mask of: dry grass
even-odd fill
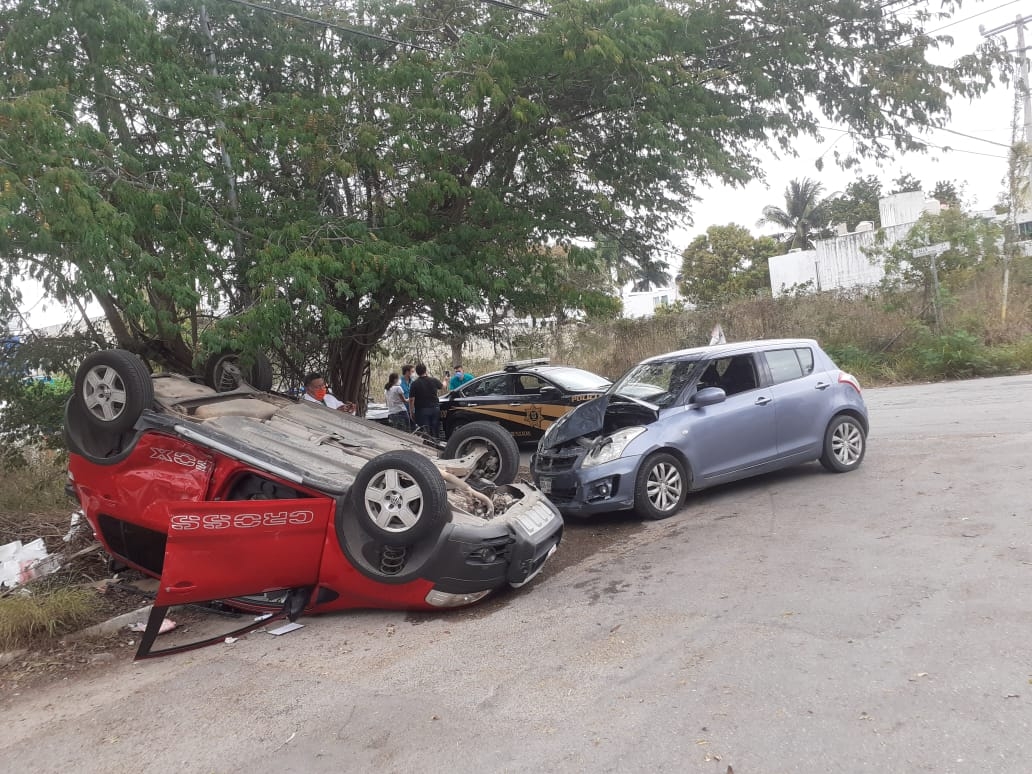
[[[97,595],[92,589],[72,586],[66,587],[57,586],[31,595],[19,593],[0,599],[0,651],[9,650],[29,646],[74,630],[81,625],[94,619],[99,603]]]
[[[49,539],[63,535],[68,528],[69,516],[78,507],[64,492],[67,475],[67,460],[66,455],[49,451],[32,455],[25,467],[0,471],[0,545],[16,539],[31,540],[40,537]]]

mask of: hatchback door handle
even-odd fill
[[[815,384],[815,389],[820,390],[824,390],[828,388],[830,384],[826,382],[821,381]]]
[[[755,401],[755,405],[766,405],[770,403],[772,399],[768,397],[764,396],[759,396]]]

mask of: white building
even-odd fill
[[[808,284],[815,291],[871,286],[879,283],[884,276],[884,269],[881,261],[870,257],[863,251],[874,246],[876,234],[873,223],[867,221],[859,223],[855,232],[847,232],[843,223],[838,235],[830,239],[816,241],[814,249],[794,251],[768,259],[772,294],[776,297],[790,291],[794,287]],[[906,192],[879,199],[879,211],[882,227],[882,246],[889,247],[903,239],[923,213],[937,213],[942,209],[938,200],[925,198],[922,192]]]
[[[669,286],[661,288],[654,287],[647,291],[633,291],[634,283],[628,283],[621,288],[619,293],[623,306],[623,316],[629,318],[637,318],[650,317],[660,308],[674,303],[680,299],[679,291],[676,283],[675,274],[667,268],[670,278]]]

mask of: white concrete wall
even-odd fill
[[[885,228],[894,226],[914,224],[923,213],[937,214],[940,210],[940,204],[937,200],[925,197],[922,192],[905,192],[884,197],[879,200],[879,213],[881,226]]]
[[[817,241],[814,249],[775,256],[769,259],[772,295],[776,297],[783,294],[794,286],[810,282],[813,291],[851,288],[875,285],[885,276],[881,260],[872,261],[863,251],[873,247],[878,231],[856,232],[826,240]],[[882,229],[883,241],[882,245],[887,248],[904,238],[911,228],[911,223]]]

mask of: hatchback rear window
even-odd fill
[[[813,354],[809,348],[795,348],[793,349],[772,350],[764,353],[771,373],[773,383],[777,384],[799,378],[812,373],[814,365]]]

